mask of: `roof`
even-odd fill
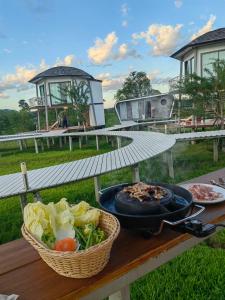
[[[198,37],[187,44],[177,51],[170,56],[173,58],[178,59],[180,60],[183,54],[184,54],[188,51],[200,45],[208,44],[225,41],[225,28],[221,28],[211,31],[208,32]]]
[[[29,82],[34,83],[36,83],[41,80],[45,78],[59,77],[66,76],[77,77],[85,79],[94,80],[96,80],[93,76],[82,70],[74,67],[62,66],[58,66],[49,69],[45,71],[40,73],[31,79]]]

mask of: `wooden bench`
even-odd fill
[[[88,300],[99,300],[111,295],[109,300],[116,299],[129,299],[129,284],[180,254],[203,240],[191,236],[187,234],[180,234],[166,227],[159,236],[149,239],[145,239],[126,230],[122,229],[120,234],[113,247],[110,260],[105,269],[97,275],[91,278],[85,279],[73,279],[60,276],[51,269],[42,261],[37,253],[23,238],[0,246],[0,293],[5,294],[16,294],[20,295],[20,300],[54,300],[52,299],[69,300],[79,299]],[[217,205],[207,206],[206,210],[200,219],[206,222],[221,223],[225,223],[225,202]],[[212,179],[216,179],[225,173],[223,168],[223,171],[216,171],[192,180],[192,182],[203,182],[207,183]]]

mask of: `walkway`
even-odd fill
[[[28,171],[28,176],[29,190],[25,190],[21,173],[0,176],[0,198],[4,198],[16,195],[20,195],[26,192],[33,192],[44,189],[88,178],[93,177],[122,168],[135,165],[142,161],[155,156],[171,148],[175,143],[175,138],[160,133],[140,132],[136,131],[132,132],[127,131],[109,132],[106,131],[102,132],[89,132],[88,135],[97,135],[116,136],[122,138],[128,138],[132,140],[130,144],[117,150],[112,151],[107,153],[84,159],[49,167]],[[74,136],[79,135],[75,133],[67,135]]]
[[[96,188],[99,187],[97,180],[99,175],[129,166],[133,167],[134,176],[138,181],[139,175],[136,165],[142,161],[151,158],[172,148],[176,141],[200,139],[214,139],[214,160],[218,159],[218,138],[225,137],[225,130],[198,132],[168,135],[160,133],[143,131],[117,131],[115,130],[140,125],[134,122],[128,122],[110,128],[80,133],[59,133],[53,132],[22,135],[23,140],[34,138],[36,151],[38,151],[37,139],[56,137],[68,137],[70,150],[72,150],[72,139],[76,137],[89,136],[96,136],[96,141],[97,149],[99,148],[98,141],[99,136],[116,136],[119,149],[107,153],[84,159],[49,167],[28,171],[28,178],[29,190],[25,189],[21,173],[17,173],[8,175],[0,176],[0,198],[4,198],[16,195],[22,195],[28,192],[34,192],[72,182],[89,178],[94,177]],[[167,159],[169,170],[169,175],[174,178],[172,151],[167,154]],[[120,148],[122,138],[126,138],[131,139],[131,143],[124,147]],[[8,140],[21,140],[21,136],[15,136],[11,137],[6,137],[4,141]]]

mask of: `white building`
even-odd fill
[[[186,75],[190,74],[195,73],[200,76],[204,77],[206,74],[205,70],[206,68],[210,70],[212,68],[211,63],[216,59],[225,59],[225,28],[221,28],[206,33],[200,36],[193,40],[171,55],[171,57],[176,59],[180,61],[180,77]]]
[[[172,109],[173,109],[174,99],[172,94],[158,94],[160,95],[155,95],[138,98],[119,101],[115,103],[115,109],[117,114],[120,121],[124,121],[131,120],[137,121],[158,120],[167,119],[171,117]]]
[[[73,85],[77,86],[80,82],[85,83],[85,85],[88,89],[89,119],[90,126],[97,127],[105,125],[105,121],[103,101],[102,88],[102,84],[101,80],[97,80],[92,76],[84,71],[73,67],[63,66],[57,66],[49,69],[37,75],[28,82],[36,84],[36,97],[29,100],[29,104],[30,108],[37,111],[38,117],[38,126],[40,130],[40,111],[45,111],[46,129],[49,130],[48,109],[55,109],[57,115],[57,110],[68,106],[72,106],[72,99],[67,95],[63,92],[64,89]]]

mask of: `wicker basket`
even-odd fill
[[[22,226],[22,233],[25,239],[36,249],[43,260],[53,269],[59,274],[67,277],[78,278],[87,278],[92,276],[98,273],[105,267],[109,260],[111,248],[114,241],[117,237],[119,233],[120,229],[120,225],[118,220],[112,215],[101,210],[100,222],[99,226],[105,231],[107,235],[107,239],[99,244],[91,247],[86,250],[75,252],[60,252],[48,249],[35,239],[28,231],[25,227],[25,225]]]

